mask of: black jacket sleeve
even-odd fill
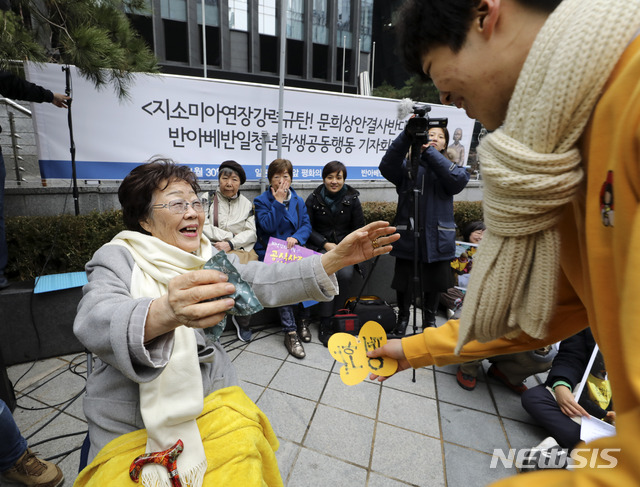
[[[547,386],[552,387],[555,382],[562,379],[572,385],[572,390],[581,381],[595,345],[595,341],[589,328],[588,328],[560,342],[558,353],[554,359],[546,381]]]
[[[53,92],[33,83],[31,83],[13,74],[6,71],[0,71],[0,93],[3,97],[34,102],[52,102],[53,98]]]

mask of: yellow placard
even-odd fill
[[[388,341],[384,328],[378,322],[368,321],[362,327],[357,337],[346,333],[336,333],[331,336],[328,342],[328,348],[334,359],[344,364],[340,371],[340,376],[345,385],[355,385],[361,382],[371,373],[383,376],[391,376],[397,369],[397,360],[390,358],[368,358],[366,353],[382,346]]]

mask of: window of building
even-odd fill
[[[361,17],[360,21],[361,43],[361,51],[370,53],[372,44],[372,32],[373,10],[373,0],[361,0]]]
[[[206,43],[207,65],[219,66],[221,65],[220,52],[220,34],[219,27],[215,27],[207,25],[206,28]],[[200,23],[199,28],[200,63],[204,62],[203,61],[202,36],[202,27]]]
[[[276,0],[259,0],[258,9],[258,14],[259,34],[264,34],[274,36],[277,34],[277,17]]]
[[[304,68],[304,43],[305,42],[293,39],[287,39],[286,52],[287,63],[286,64],[286,71],[288,75],[297,76],[302,77]]]
[[[204,0],[205,10],[205,22],[207,26],[219,27],[220,23],[219,16],[219,9],[218,0]],[[202,0],[197,0],[197,21],[201,29],[202,23]]]
[[[336,53],[336,81],[341,83],[344,79],[345,84],[351,83],[351,49],[347,49],[339,48]],[[343,70],[343,54],[345,59],[344,68],[344,73]]]
[[[279,54],[279,42],[277,37],[269,35],[260,35],[260,68],[262,72],[277,73],[279,72],[278,56]]]
[[[312,74],[313,78],[327,80],[329,77],[328,69],[329,65],[329,50],[328,45],[324,44],[318,44],[314,43],[312,51],[313,58],[312,69]]]
[[[352,37],[351,14],[351,0],[337,0],[337,26],[336,30],[337,40],[337,46],[340,48],[344,47],[348,48],[352,48]]]
[[[163,23],[166,41],[165,44],[165,58],[170,61],[189,63],[188,55],[189,51],[187,22],[185,22],[167,19],[163,19]]]
[[[152,17],[144,15],[128,14],[128,17],[132,25],[135,30],[139,35],[146,43],[153,52],[155,52],[155,49],[153,32]]]
[[[286,24],[287,32],[287,38],[291,39],[302,40],[304,39],[304,0],[287,0],[287,20]]]
[[[313,0],[312,27],[313,42],[319,44],[328,44],[329,38],[329,34],[327,22],[328,21],[327,0]]]
[[[186,0],[161,0],[160,8],[160,12],[164,28],[165,38],[165,56],[166,60],[171,61],[189,63],[188,55],[189,51],[187,20],[187,7]]]
[[[187,7],[186,0],[161,0],[161,6],[160,10],[162,19],[168,19],[178,21],[187,22]]]
[[[128,4],[124,2],[123,7],[125,13],[130,14],[140,15],[147,16],[151,16],[152,9],[151,4],[151,0],[144,0],[142,9],[133,8]]]
[[[229,0],[229,28],[235,30],[248,31],[248,5],[247,0]]]

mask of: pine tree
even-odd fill
[[[409,98],[416,102],[429,103],[440,103],[438,92],[432,81],[424,81],[417,74],[406,80],[404,86],[398,89],[386,82],[373,89],[373,96],[401,99],[404,98]]]
[[[125,12],[139,12],[145,9],[145,0],[0,0],[0,68],[16,71],[15,61],[51,62],[76,66],[82,75],[93,82],[97,88],[112,86],[121,97],[127,95],[127,87],[133,72],[158,72],[157,60],[143,39],[134,31]]]

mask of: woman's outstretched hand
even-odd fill
[[[405,370],[411,367],[404,353],[402,346],[402,339],[392,339],[382,346],[374,350],[367,352],[367,356],[370,358],[386,357],[396,359],[399,364],[395,373]],[[378,380],[380,383],[391,377],[379,376],[373,373],[369,375],[369,380]]]
[[[399,239],[400,235],[395,232],[396,228],[391,226],[385,221],[375,221],[349,234],[333,249],[322,255],[322,263],[327,274],[332,274],[336,272],[341,268],[356,264],[380,255],[388,253],[392,250],[391,244]]]
[[[220,271],[208,269],[187,272],[169,280],[167,293],[151,302],[145,325],[145,342],[163,334],[171,331],[181,325],[193,328],[206,328],[216,325],[225,317],[226,312],[234,306],[235,302],[229,296],[235,292],[235,286],[228,282],[228,276]]]

